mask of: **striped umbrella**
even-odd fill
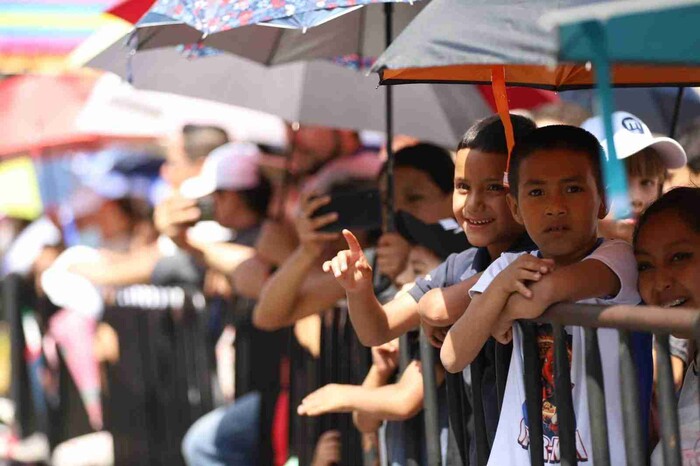
[[[52,72],[64,69],[67,55],[96,31],[115,24],[123,24],[127,21],[136,22],[154,1],[152,0],[3,0],[0,5],[0,74],[14,74],[30,72]]]

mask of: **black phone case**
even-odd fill
[[[315,217],[334,212],[338,213],[338,220],[320,229],[320,231],[329,232],[339,232],[345,229],[368,230],[381,228],[382,224],[382,212],[380,194],[378,190],[374,189],[367,189],[363,190],[338,193],[332,195],[330,203],[321,207],[315,211],[313,216]]]

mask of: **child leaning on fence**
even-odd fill
[[[646,304],[670,308],[681,307],[700,309],[700,284],[698,280],[700,273],[700,188],[676,188],[667,193],[648,208],[640,219],[634,237],[634,249],[639,271],[639,291]],[[697,464],[700,454],[698,447],[700,436],[700,381],[699,376],[697,350],[689,356],[690,361],[678,402],[678,409],[681,438],[681,448],[683,464]],[[652,453],[652,466],[664,464],[661,445]]]
[[[637,273],[631,246],[623,241],[598,239],[597,222],[606,215],[600,161],[600,145],[591,134],[578,128],[560,125],[538,129],[517,143],[513,151],[509,176],[510,192],[508,199],[513,215],[525,228],[540,250],[529,253],[505,253],[490,266],[471,290],[472,301],[465,313],[448,333],[440,355],[443,363],[450,372],[459,371],[476,356],[486,340],[492,335],[502,342],[513,339],[514,348],[501,413],[489,465],[524,465],[530,463],[528,448],[530,444],[523,376],[523,345],[533,343],[524,340],[521,328],[514,320],[535,318],[552,304],[565,301],[594,304],[638,304],[640,300],[636,287]],[[616,331],[601,329],[598,333],[601,354],[605,355],[603,366],[611,464],[625,464],[619,383],[618,337]],[[579,463],[593,464],[585,375],[583,329],[579,327],[566,327],[571,369],[572,394],[576,425],[576,449]],[[560,463],[557,410],[553,388],[553,339],[551,325],[537,325],[537,342],[542,368],[542,410],[545,464]]]

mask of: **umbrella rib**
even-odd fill
[[[358,56],[359,61],[358,65],[361,67],[364,57],[364,46],[363,48],[364,43],[363,38],[365,33],[366,17],[366,12],[367,4],[360,11],[361,16],[360,19],[360,30],[358,36],[358,42],[357,47],[359,58]]]
[[[273,46],[270,48],[270,52],[266,60],[265,65],[268,66],[272,66],[273,59],[276,55],[283,35],[285,31],[286,30],[282,29],[280,31],[275,38]]]

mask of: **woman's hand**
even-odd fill
[[[295,226],[301,248],[307,253],[316,257],[320,256],[328,242],[338,239],[341,236],[337,233],[333,233],[318,231],[322,228],[336,221],[338,217],[337,213],[333,212],[315,217],[313,216],[316,210],[330,202],[330,196],[317,196],[313,193],[307,193],[302,196],[299,211],[295,219]]]

